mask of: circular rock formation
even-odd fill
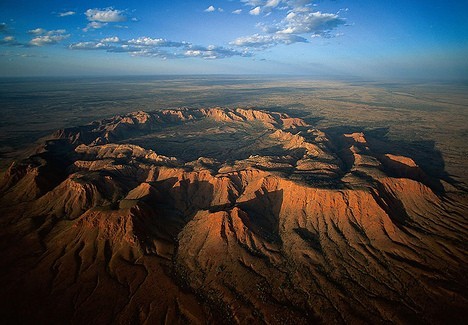
[[[4,293],[1,298],[2,317],[17,323],[31,322],[62,323],[64,318],[74,323],[270,323],[275,324],[381,322],[455,322],[465,320],[467,300],[467,203],[462,194],[448,193],[449,184],[428,174],[412,158],[382,151],[381,141],[361,133],[329,134],[313,128],[304,121],[284,114],[248,109],[211,108],[138,112],[103,120],[84,126],[56,131],[31,158],[13,164],[5,174],[0,191],[2,269],[0,278]]]

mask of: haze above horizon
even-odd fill
[[[468,3],[463,1],[423,1],[408,2],[399,0],[390,2],[363,1],[257,0],[178,1],[162,2],[89,1],[65,3],[60,1],[39,2],[20,0],[5,0],[0,3],[0,77],[43,76],[89,76],[182,74],[265,74],[306,75],[320,77],[356,77],[380,79],[399,79],[462,80],[468,76],[468,63],[466,59],[468,52],[468,22],[465,18]]]

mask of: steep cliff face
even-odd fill
[[[0,279],[4,292],[0,299],[3,319],[20,322],[62,323],[64,318],[76,323],[200,323],[213,322],[295,324],[318,322],[427,322],[464,321],[468,302],[466,273],[468,222],[466,193],[444,191],[443,182],[427,174],[409,157],[380,153],[363,133],[344,134],[337,137],[312,128],[303,121],[283,114],[252,110],[215,108],[211,109],[139,112],[57,132],[49,139],[40,153],[14,165],[6,172],[0,188],[1,235],[0,246],[3,263]],[[189,162],[184,158],[204,150],[208,155]],[[179,156],[169,156],[175,147],[181,152]]]

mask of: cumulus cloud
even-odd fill
[[[112,36],[114,37],[108,37],[101,40],[102,43],[116,43],[120,42],[120,38],[116,36]]]
[[[86,32],[90,30],[103,28],[109,24],[106,23],[99,22],[93,21],[89,23],[88,23],[86,27],[82,29],[85,33]]]
[[[41,28],[37,28],[28,31],[28,33],[33,35],[31,40],[26,43],[22,42],[18,42],[13,36],[9,35],[0,40],[0,45],[14,46],[21,47],[41,47],[47,45],[51,45],[56,44],[70,37],[70,34],[67,34],[66,30],[62,29],[52,30],[49,31],[45,29]]]
[[[224,12],[224,9],[222,8],[217,8],[217,9],[212,5],[209,6],[209,7],[204,10],[204,12],[213,12],[217,11],[220,12]]]
[[[73,50],[102,50],[113,53],[128,53],[133,56],[138,56],[155,57],[167,59],[183,58],[187,58],[191,57],[207,59],[218,59],[236,56],[250,56],[249,52],[245,50],[239,50],[211,45],[207,47],[196,45],[186,42],[178,42],[160,38],[142,37],[126,40],[122,40],[117,37],[110,37],[92,42],[80,42],[71,44],[69,48]]]
[[[15,37],[11,35],[7,35],[2,38],[0,38],[0,45],[13,47],[24,47],[29,46],[25,44],[17,41]],[[0,23],[0,33],[4,32],[6,33],[8,32],[8,28],[7,24],[3,23]]]
[[[260,0],[242,0],[240,1],[246,4],[246,5],[254,7],[259,6],[263,6],[265,2],[266,1]]]
[[[251,15],[255,15],[256,16],[260,14],[261,12],[261,8],[259,7],[255,7],[255,8],[249,11],[250,16]]]
[[[223,47],[211,45],[207,47],[197,46],[192,46],[183,53],[185,57],[196,57],[206,59],[218,59],[236,56],[251,56],[247,51],[240,51]]]
[[[64,34],[67,32],[63,29],[57,30],[46,31],[40,28],[30,31],[39,36],[34,37],[29,43],[29,45],[36,46],[42,46],[56,44],[70,37],[70,34]]]
[[[253,8],[259,7],[262,12],[269,13],[274,10],[300,10],[307,9],[314,5],[312,0],[241,0],[242,3]]]
[[[238,9],[231,12],[234,14],[241,14],[242,13],[242,9]]]
[[[337,15],[335,14],[316,12],[290,12],[279,26],[277,32],[281,33],[294,34],[299,34],[310,33],[319,34],[323,32],[332,30],[340,25],[344,24],[345,21]]]
[[[300,42],[305,43],[307,42],[307,39],[297,35],[289,34],[282,34],[264,35],[254,34],[254,35],[243,37],[238,38],[232,42],[230,44],[235,46],[249,48],[265,49],[279,44],[285,44],[287,45]]]
[[[74,43],[69,46],[70,49],[81,49],[85,50],[104,49],[111,51],[120,51],[125,52],[131,50],[124,50],[131,48],[136,51],[138,48],[142,48],[154,46],[158,46],[158,44],[162,43],[162,39],[154,39],[146,37],[142,37],[137,39],[125,40],[125,41],[116,36],[104,38],[99,41],[90,41]]]
[[[188,43],[184,42],[175,42],[167,40],[162,38],[140,37],[138,38],[129,40],[129,41],[125,42],[130,45],[133,45],[145,47],[183,47],[188,45]]]
[[[268,0],[266,4],[265,5],[266,7],[270,7],[275,8],[281,3],[281,0]]]
[[[127,51],[131,56],[136,57],[144,57],[159,58],[164,60],[171,59],[177,59],[184,58],[184,56],[178,53],[174,53],[161,49],[145,49],[143,50],[131,51]],[[114,52],[118,52],[120,51],[116,51]]]
[[[259,6],[260,7],[268,7],[275,8],[281,6],[280,8],[290,8],[288,9],[306,7],[311,5],[313,1],[311,0],[241,0],[241,2],[248,6],[255,7]]]
[[[17,40],[12,36],[6,36],[2,39],[0,39],[0,45],[13,46],[24,46],[24,44],[17,42]]]
[[[70,49],[79,50],[93,50],[106,49],[110,49],[111,47],[107,44],[103,42],[77,42],[79,43],[74,43],[69,46]]]
[[[47,32],[45,29],[41,28],[37,28],[35,29],[29,30],[28,33],[30,34],[39,35],[43,34]]]
[[[253,7],[249,12],[252,15],[258,15],[262,12],[268,14],[275,10],[287,10],[283,19],[279,22],[272,24],[264,24],[260,23],[256,26],[265,34],[256,34],[235,39],[230,44],[238,47],[253,48],[258,50],[265,49],[280,44],[284,44],[303,43],[307,42],[307,38],[321,37],[330,38],[342,35],[341,33],[332,33],[332,31],[340,26],[345,24],[345,20],[339,16],[339,12],[335,14],[329,13],[323,13],[319,11],[313,11],[312,1],[308,0],[241,0],[245,5]]]
[[[59,13],[58,16],[60,17],[64,17],[71,16],[76,14],[76,12],[72,11],[67,11],[65,12]]]
[[[113,22],[122,22],[127,20],[127,18],[124,13],[124,11],[118,10],[111,7],[107,8],[101,9],[94,8],[96,9],[88,9],[85,13],[86,16],[89,21],[94,22],[108,23]]]

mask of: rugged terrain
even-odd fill
[[[284,114],[251,109],[201,108],[132,113],[54,132],[29,158],[13,163],[5,174],[0,186],[0,249],[3,266],[0,272],[2,318],[13,322],[63,323],[64,319],[77,323],[201,323],[212,322],[294,324],[321,322],[354,323],[358,322],[431,323],[463,322],[467,316],[468,293],[467,267],[468,203],[465,187],[446,175],[421,167],[428,164],[417,155],[402,155],[392,143],[370,132],[320,131],[302,120]]]

